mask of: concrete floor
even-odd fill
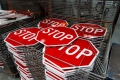
[[[14,78],[9,74],[11,73],[9,73],[5,70],[3,69],[5,68],[0,68],[0,80],[20,80],[20,78]]]
[[[119,60],[120,54],[120,15],[116,25],[112,38],[112,43],[114,43],[112,46],[111,55],[109,64],[108,69],[108,75],[111,79],[116,80],[120,80],[120,62],[119,64],[120,58]]]
[[[112,41],[114,43],[120,44],[120,16],[119,16],[116,26],[116,27],[113,34]]]
[[[113,43],[115,44],[112,45],[111,56],[109,62],[109,64],[107,74],[108,72],[108,77],[109,77],[114,80],[120,80],[120,63],[119,62],[120,58],[119,60],[120,54],[120,44]]]

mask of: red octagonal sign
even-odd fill
[[[38,41],[43,44],[47,46],[55,46],[68,45],[72,42],[77,38],[78,38],[78,36],[75,30],[73,29],[72,29],[65,27],[48,27],[50,28],[46,28],[43,30],[39,31],[37,36],[36,39]]]
[[[67,27],[68,25],[67,21],[65,20],[54,18],[48,18],[50,19],[46,19],[44,20],[39,22],[38,24],[38,28],[42,28],[53,27]]]
[[[94,62],[99,52],[94,46],[92,43],[86,40],[82,39],[78,39],[74,41],[71,45],[60,47],[47,47],[45,48],[45,52],[44,57],[52,62],[56,65],[60,67],[62,69],[69,69],[73,68],[88,67],[92,66],[92,65]]]
[[[21,28],[21,29],[14,31],[8,34],[8,35],[5,39],[4,41],[14,47],[27,46],[34,45],[38,42],[35,40],[35,38],[39,30],[38,28]]]
[[[107,30],[101,26],[96,24],[85,23],[82,23],[78,24],[74,24],[71,28],[76,30],[79,36],[81,37],[88,38],[92,38],[101,37],[105,36]]]

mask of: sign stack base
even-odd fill
[[[84,39],[79,38],[74,41],[74,42],[67,46],[51,47],[45,47],[44,49],[43,64],[45,65],[46,69],[45,73],[48,79],[51,78],[49,79],[56,80],[68,80],[68,78],[72,77],[74,79],[69,79],[72,80],[83,80],[88,77],[88,76],[93,69],[96,57],[98,56],[99,52],[95,46],[89,41]]]
[[[47,80],[73,80],[69,78],[71,77],[75,79],[81,79],[79,78],[83,79],[87,78],[89,74],[90,70],[91,72],[93,68],[93,64],[91,67],[92,68],[86,68],[88,67],[84,68],[80,68],[76,69],[78,68],[74,69],[75,68],[71,69],[60,69],[60,67],[53,64],[55,63],[51,62],[47,59],[45,59],[44,62],[43,62],[46,67],[45,71],[46,79]],[[87,74],[84,74],[85,73]],[[85,75],[82,75],[83,74]]]

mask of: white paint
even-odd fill
[[[69,34],[66,35],[59,40],[69,39],[73,39],[73,35]]]
[[[35,40],[36,34],[29,31],[24,30],[26,29],[21,30],[23,29],[16,31],[15,30],[14,34],[20,36],[18,37],[23,37],[23,39],[27,39],[29,41],[33,40],[34,38]]]
[[[85,48],[75,57],[78,59],[83,55],[86,56],[90,56],[94,53],[92,51]],[[87,54],[85,53],[87,50],[88,53]]]
[[[90,27],[82,26],[74,25],[76,26],[72,27],[73,29],[78,30],[80,29],[81,33],[84,29],[85,32],[90,33],[95,33],[93,34],[101,33],[105,30],[101,29],[98,29]]]
[[[52,37],[55,38],[59,38],[65,35],[65,33],[63,32],[59,32],[57,33]],[[58,35],[59,35],[59,36],[58,37]]]
[[[47,28],[49,29],[46,29],[42,32],[46,34],[49,33],[50,33],[51,29],[53,31],[55,29],[51,28]],[[46,30],[48,31],[45,31]]]
[[[79,49],[80,51],[80,46],[76,45],[73,45],[69,47],[65,50],[65,53],[68,55],[76,55],[74,54],[78,53]],[[85,48],[82,50],[81,51],[75,58],[78,59],[83,55],[86,56],[90,56],[94,53],[90,50]],[[63,47],[65,46],[61,47],[57,50],[62,50],[62,49],[66,47]],[[69,51],[72,49],[74,49],[74,51],[72,52]],[[87,52],[87,53],[86,54],[86,52]]]
[[[28,39],[28,41],[30,41],[34,39],[35,39],[36,35],[35,33],[32,33],[28,34],[24,36],[23,35],[23,39]]]
[[[95,34],[97,34],[99,32],[103,32],[103,29],[96,29],[94,33]]]
[[[73,28],[73,29],[78,30],[79,28],[79,26],[75,25]]]
[[[17,35],[21,34],[23,31],[24,30],[17,30],[19,31],[15,31],[14,34]]]
[[[86,31],[88,33],[92,33],[94,30],[94,28],[87,28]]]
[[[49,22],[51,20],[48,19],[46,19],[42,21],[42,23],[46,23],[45,24]]]
[[[88,27],[82,26],[81,30],[79,31],[82,31],[86,28]]]
[[[58,22],[47,19],[42,21],[42,23],[46,24],[46,25],[51,25],[52,27],[56,27],[56,26],[63,25],[63,24],[61,24]],[[64,25],[65,25],[65,24]]]
[[[54,32],[47,34],[50,35],[51,35],[57,32],[60,32],[57,30],[52,31]]]
[[[75,54],[79,51],[80,47],[81,46],[76,45],[72,45],[74,46],[71,46],[65,51],[67,55],[74,55]],[[73,48],[75,47],[76,49],[74,51],[70,53],[69,51]]]

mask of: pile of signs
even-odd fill
[[[51,19],[46,19],[38,23],[38,28],[23,28],[14,32],[11,32],[5,40],[9,50],[10,51],[14,54],[14,58],[16,59],[16,64],[19,65],[18,69],[20,70],[22,80],[26,79],[29,80],[33,79],[27,67],[34,65],[34,68],[38,69],[38,72],[44,74],[41,72],[39,72],[40,68],[44,70],[43,73],[45,70],[45,75],[38,75],[41,76],[45,76],[46,80],[65,80],[69,78],[67,77],[73,77],[77,80],[83,79],[90,74],[86,74],[82,75],[82,71],[81,74],[81,77],[77,77],[76,75],[79,75],[81,70],[85,73],[84,71],[88,72],[92,71],[95,63],[96,57],[98,56],[99,52],[97,48],[101,47],[99,46],[105,35],[107,30],[104,28],[100,26],[95,24],[83,23],[79,24],[75,24],[70,28],[67,27],[68,25],[67,21],[55,18],[49,18]],[[42,53],[39,53],[40,47],[41,46],[40,44],[46,45],[45,46],[42,50]],[[25,57],[32,54],[34,54],[33,57],[34,57],[31,61],[31,59],[32,56],[29,56],[29,58]],[[35,80],[38,80],[43,78],[36,78],[33,76]],[[24,63],[29,60],[28,66]],[[34,71],[35,70],[31,70],[32,76]],[[46,68],[45,69],[42,65],[44,64]],[[36,58],[38,54],[40,58]],[[36,68],[35,66],[42,66]],[[20,67],[21,65],[23,68]],[[85,77],[82,76],[86,75]],[[39,63],[37,61],[38,59]],[[73,79],[73,78],[71,78],[71,80]],[[44,53],[43,55],[41,54]],[[28,74],[29,72],[29,76]],[[26,77],[27,75],[27,79]]]
[[[95,24],[85,23],[81,23],[79,24],[75,24],[72,26],[70,27],[73,29],[75,29],[80,38],[86,39],[90,41],[99,49],[101,47],[100,43],[101,44],[104,39],[105,34],[106,36],[106,32],[107,30],[103,27],[102,26]]]
[[[4,41],[5,41],[9,51],[12,53],[13,53],[13,57],[15,58],[15,63],[19,66],[16,68],[20,71],[20,75],[23,76],[21,77],[26,79],[24,80],[33,80],[34,75],[33,77],[32,74],[33,74],[38,71],[38,72],[42,72],[43,71],[39,71],[38,67],[36,65],[37,63],[34,63],[34,60],[33,61],[34,64],[30,64],[32,65],[27,64],[27,62],[28,58],[32,58],[32,60],[34,56],[32,57],[32,53],[33,54],[36,54],[35,51],[38,49],[34,50],[34,53],[33,52],[33,50],[32,52],[30,48],[29,50],[27,48],[35,46],[37,47],[39,45],[37,41],[35,39],[36,36],[38,31],[40,30],[37,28],[21,28],[21,29],[14,31],[8,34],[8,35]],[[34,66],[34,71],[30,71],[30,68],[29,67],[33,68]],[[36,76],[40,75],[39,76],[41,75],[39,74],[37,75],[36,73]],[[41,78],[42,80],[42,77],[38,77]],[[27,52],[25,51],[26,50],[27,50]],[[41,62],[42,64],[42,59]],[[30,51],[29,53],[28,50],[29,51]]]
[[[36,39],[37,40],[46,46],[44,49],[43,63],[46,67],[46,78],[53,80],[62,80],[66,79],[67,76],[76,75],[76,70],[81,70],[89,71],[89,72],[93,69],[94,63],[95,60],[99,52],[91,42],[87,40],[79,38],[79,37],[74,29],[63,27],[50,27],[40,31],[39,31],[37,36]]]
[[[76,69],[77,71],[81,70],[81,69],[86,71],[89,72],[93,69],[94,63],[94,61],[97,56],[99,52],[92,44],[92,43],[86,40],[78,38],[79,39],[77,39],[68,46],[56,47],[47,47],[45,48],[44,57],[43,57],[44,59],[43,64],[45,64],[46,68],[46,76],[52,78],[54,80],[64,80],[67,76],[76,75]],[[84,42],[84,46],[83,44]]]

